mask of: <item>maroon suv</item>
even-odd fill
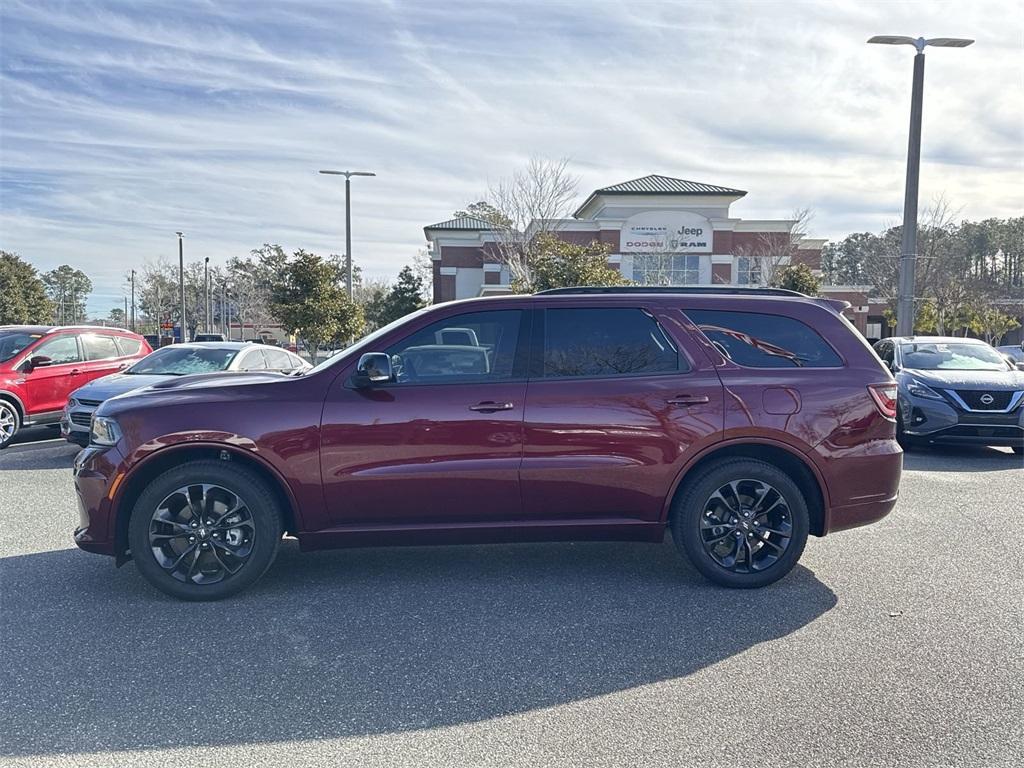
[[[665,289],[568,289],[532,295],[466,300],[430,307],[383,328],[298,378],[239,373],[183,377],[104,402],[94,419],[90,446],[75,461],[81,519],[74,538],[82,549],[134,561],[144,576],[169,595],[196,600],[221,598],[252,584],[269,568],[285,531],[305,550],[363,545],[589,539],[661,542],[666,531],[699,571],[714,582],[731,587],[758,587],[776,581],[796,565],[809,533],[817,536],[879,520],[895,506],[903,457],[895,438],[896,388],[888,371],[833,303],[777,290]]]

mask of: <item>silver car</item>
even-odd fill
[[[926,443],[969,444],[1012,447],[1017,454],[1024,453],[1024,372],[1019,371],[992,347],[980,340],[957,337],[914,336],[883,339],[873,347],[893,373],[898,384],[897,436],[904,448]]]
[[[279,348],[245,342],[205,342],[170,345],[157,350],[123,371],[94,380],[71,393],[60,422],[62,435],[70,442],[84,446],[88,444],[93,413],[100,404],[111,397],[164,381],[177,376],[228,371],[264,371],[292,374],[302,373],[311,368],[310,364],[295,354]]]

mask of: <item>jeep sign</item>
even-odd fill
[[[711,253],[713,241],[712,227],[708,219],[695,213],[679,211],[649,211],[633,215],[623,224],[620,237],[620,253],[644,253],[659,252],[682,253]]]

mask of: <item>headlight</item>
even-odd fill
[[[916,380],[912,380],[907,384],[907,389],[910,394],[914,396],[928,399],[941,400],[945,400],[942,396],[926,385]]]
[[[111,418],[102,416],[94,416],[91,423],[90,440],[91,444],[106,446],[112,446],[116,444],[121,437],[121,432],[115,420]]]

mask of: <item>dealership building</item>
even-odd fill
[[[762,253],[791,253],[790,257],[770,257],[776,267],[789,263],[804,263],[820,276],[822,239],[793,236],[794,220],[743,219],[732,215],[731,207],[748,193],[744,190],[658,175],[651,175],[594,190],[569,219],[531,224],[532,231],[548,230],[565,240],[580,244],[601,243],[609,246],[609,265],[634,283],[666,285],[758,285],[765,258],[751,258]],[[509,271],[498,256],[498,235],[486,221],[473,217],[459,217],[424,227],[433,266],[433,302],[511,292]],[[823,292],[852,303],[847,315],[863,333],[869,336],[881,335],[881,307],[869,307],[864,286],[823,287]]]

